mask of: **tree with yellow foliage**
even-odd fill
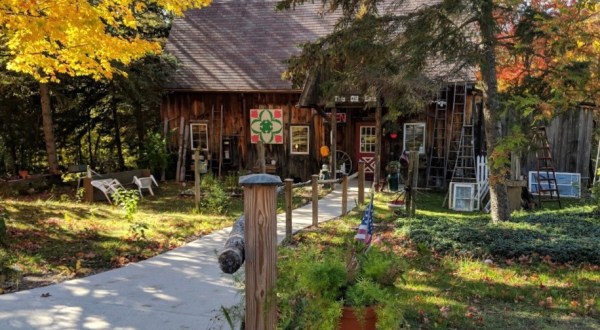
[[[52,115],[48,82],[59,82],[60,76],[90,76],[97,80],[110,79],[115,75],[125,75],[124,71],[119,69],[118,65],[126,65],[148,54],[158,54],[163,49],[159,40],[145,39],[138,31],[140,23],[137,17],[153,6],[179,17],[188,9],[208,6],[212,0],[118,0],[100,1],[78,0],[0,0],[0,56],[7,58],[6,69],[30,75],[39,81],[45,139],[50,173],[59,173],[52,123]]]

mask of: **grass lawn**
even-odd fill
[[[591,206],[575,200],[564,200],[563,209],[544,209],[529,213],[523,212],[514,213],[512,222],[492,224],[488,214],[454,212],[441,207],[444,194],[419,193],[417,217],[411,219],[391,215],[386,205],[393,195],[377,195],[375,203],[375,222],[374,233],[383,244],[391,244],[396,252],[406,260],[404,282],[398,282],[402,308],[398,312],[404,314],[405,322],[409,327],[429,329],[438,328],[465,329],[477,328],[496,329],[600,329],[600,219],[593,215]],[[286,242],[286,248],[294,248],[300,244],[312,244],[322,246],[343,246],[347,240],[352,240],[361,217],[362,212],[354,212],[344,218],[326,223],[318,229],[310,228],[297,234],[291,242]]]
[[[228,198],[230,203],[223,214],[212,214],[208,211],[196,212],[193,196],[184,197],[179,194],[188,188],[175,183],[161,183],[157,196],[145,196],[140,200],[138,210],[131,220],[126,219],[124,211],[120,208],[104,202],[86,203],[78,202],[74,187],[55,187],[50,191],[34,195],[15,197],[5,197],[0,200],[0,209],[8,210],[9,218],[6,222],[6,232],[4,260],[0,265],[8,268],[0,269],[0,292],[12,292],[85,276],[148,258],[179,246],[216,230],[230,226],[243,212],[243,199],[239,197]],[[294,191],[294,208],[310,201],[310,190],[299,188]],[[278,197],[278,212],[284,212],[283,193]]]

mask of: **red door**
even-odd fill
[[[365,164],[365,176],[367,180],[373,181],[375,164],[375,153],[376,137],[375,133],[376,129],[375,123],[371,122],[364,123],[357,123],[355,139],[357,139],[355,144],[356,146],[356,151],[357,163],[362,160]]]

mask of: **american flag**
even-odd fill
[[[361,223],[358,228],[358,231],[354,238],[357,240],[362,240],[367,246],[371,243],[373,232],[373,196],[371,196],[371,200],[364,213],[362,218]]]

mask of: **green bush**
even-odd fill
[[[0,246],[2,246],[6,244],[7,236],[7,232],[6,223],[9,219],[9,215],[8,211],[1,207],[0,208]]]
[[[138,209],[139,198],[139,192],[136,190],[130,190],[119,188],[113,195],[113,199],[115,204],[117,205],[124,211],[126,219],[131,221]]]
[[[167,167],[168,156],[167,151],[165,138],[159,133],[153,132],[148,132],[143,147],[142,156],[139,162],[138,166],[142,168],[146,167],[151,169],[152,173],[156,173],[160,170],[168,168]]]
[[[441,218],[426,217],[414,219],[399,219],[399,230],[415,242],[426,244],[440,253],[471,256],[480,258],[491,257],[508,259],[536,255],[543,257],[548,256],[554,261],[564,263],[568,262],[600,264],[600,220],[591,212],[584,212],[574,209],[550,212],[541,212],[530,214],[525,213],[515,216],[512,221],[494,224],[487,218],[460,220]]]
[[[363,242],[357,242],[352,238],[350,242],[337,246],[301,245],[297,247],[280,247],[279,252],[277,289],[279,320],[279,329],[337,329],[343,306],[358,308],[374,307],[377,314],[377,327],[383,329],[397,329],[403,321],[403,314],[399,311],[397,297],[399,292],[395,282],[401,275],[404,269],[402,260],[387,247],[373,245],[365,252]]]
[[[203,196],[200,202],[200,206],[201,210],[210,210],[210,213],[224,214],[228,208],[230,204],[230,200],[223,188],[223,184],[214,176],[212,174],[208,174],[203,177],[201,183],[201,189]]]

